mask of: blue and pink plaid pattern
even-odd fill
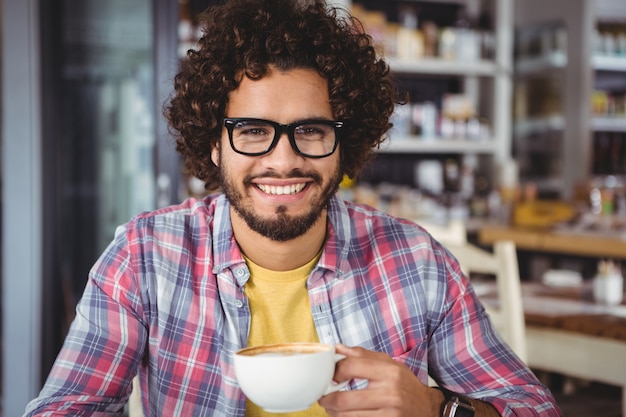
[[[243,288],[250,274],[231,230],[228,202],[222,194],[137,216],[117,231],[113,241],[93,267],[75,319],[56,362],[38,398],[29,403],[26,416],[105,415],[121,411],[128,398],[133,376],[139,372],[146,416],[244,416],[245,399],[236,382],[232,362],[232,352],[246,345],[250,314]],[[361,347],[386,353],[409,368],[425,383],[429,372],[443,387],[491,402],[503,416],[534,416],[551,417],[561,415],[550,393],[518,359],[495,332],[483,308],[454,258],[419,226],[334,197],[328,209],[328,233],[326,246],[308,281],[312,313],[321,342]],[[355,381],[350,389],[364,388],[366,381]]]

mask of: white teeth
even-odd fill
[[[286,186],[271,186],[259,184],[257,185],[260,190],[267,194],[278,195],[285,195],[294,194],[300,192],[305,186],[304,182],[299,184],[295,184]]]

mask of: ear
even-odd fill
[[[219,167],[219,158],[220,153],[219,146],[219,142],[216,142],[213,146],[211,152],[211,159],[215,166]]]

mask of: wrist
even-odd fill
[[[473,403],[468,399],[436,386],[436,390],[440,391],[442,398],[441,405],[439,410],[437,416],[442,417],[474,417],[475,413],[475,409]]]
[[[435,417],[441,417],[442,415],[443,408],[446,402],[446,397],[444,392],[441,388],[437,387],[431,387],[430,392],[430,402],[431,406],[429,415]]]

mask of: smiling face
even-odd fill
[[[262,156],[247,156],[236,153],[230,146],[227,131],[224,127],[219,146],[213,150],[212,159],[220,168],[222,189],[229,200],[234,211],[232,220],[235,232],[248,229],[272,240],[283,242],[302,236],[313,228],[326,228],[324,217],[329,200],[335,192],[341,179],[338,150],[328,157],[318,159],[303,157],[294,151],[286,134],[282,135],[274,149]],[[283,72],[271,67],[269,72],[262,79],[254,80],[244,77],[239,87],[230,94],[226,114],[229,118],[255,118],[269,120],[283,124],[312,119],[334,120],[329,100],[327,81],[311,69],[295,69]]]

